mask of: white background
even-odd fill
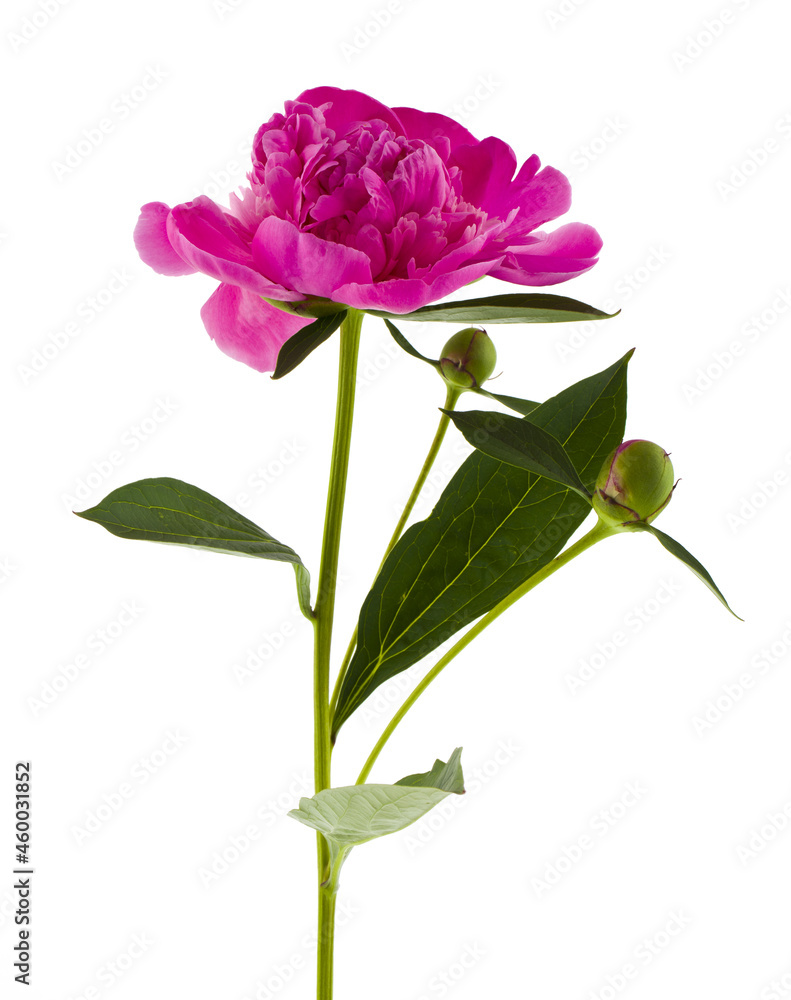
[[[162,278],[139,263],[130,237],[141,203],[176,203],[206,192],[220,201],[245,178],[246,145],[259,125],[304,88],[322,84],[359,88],[387,103],[450,112],[481,138],[492,133],[570,174],[575,200],[567,219],[595,224],[606,242],[598,266],[557,290],[623,313],[599,326],[496,327],[501,392],[541,399],[610,364],[633,345],[627,435],[655,439],[671,452],[681,483],[659,525],[688,545],[708,567],[745,622],[741,624],[649,537],[621,537],[592,550],[516,607],[453,664],[409,717],[377,764],[373,780],[392,781],[463,745],[470,792],[450,813],[354,852],[343,870],[336,995],[345,1000],[528,996],[551,1000],[688,998],[767,1000],[791,993],[788,896],[791,831],[788,533],[791,451],[786,390],[789,367],[789,10],[784,0],[701,0],[446,4],[415,0],[296,4],[71,0],[15,0],[3,7],[3,193],[0,254],[4,283],[2,615],[4,644],[0,981],[13,996],[12,833],[13,761],[30,758],[34,775],[33,988],[35,1000],[309,998],[313,992],[314,836],[284,816],[304,790],[312,763],[310,629],[298,613],[288,567],[121,541],[73,515],[124,482],[159,474],[187,479],[241,509],[317,568],[334,396],[336,338],[280,383],[223,356],[205,335],[198,310],[215,286],[208,277]],[[382,326],[366,321],[339,599],[339,652],[431,436],[443,390],[431,369],[395,353]],[[347,724],[335,758],[335,783],[350,783],[400,694],[392,684],[374,711]],[[422,516],[466,450],[450,435]],[[435,355],[453,328],[408,328],[423,351]],[[234,862],[208,885],[202,875],[223,853]],[[589,680],[572,693],[569,681],[590,660]],[[560,859],[561,878],[548,890],[540,885]],[[83,142],[106,123],[100,146]],[[481,293],[518,290],[493,281]]]

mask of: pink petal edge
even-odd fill
[[[219,286],[201,309],[201,316],[207,331],[219,348],[227,355],[250,366],[260,372],[274,372],[278,353],[284,342],[313,320],[295,316],[271,305],[258,295],[241,287],[224,283]]]
[[[181,257],[172,246],[167,233],[167,221],[171,210],[165,203],[151,202],[142,206],[139,218],[134,230],[133,237],[136,248],[141,259],[156,272],[168,276],[179,276],[195,273],[197,269]]]

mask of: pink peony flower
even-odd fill
[[[440,114],[388,107],[357,91],[320,87],[304,92],[260,128],[254,140],[249,184],[225,211],[205,196],[172,208],[157,202],[144,205],[134,235],[140,258],[161,274],[180,275],[201,271],[222,282],[200,312],[208,333],[224,352],[260,371],[273,371],[280,346],[321,311],[343,306],[404,314],[437,300],[486,275],[523,285],[547,285],[564,281],[593,267],[602,241],[591,226],[571,222],[548,234],[538,228],[568,211],[571,185],[562,173],[531,156],[517,172],[514,151],[497,137],[476,140],[462,125]]]

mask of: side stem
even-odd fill
[[[616,532],[599,520],[596,525],[583,537],[539,570],[500,602],[464,634],[441,658],[416,686],[395,714],[377,742],[362,769],[356,783],[361,784],[365,782],[376,760],[392,734],[409,710],[430,684],[453,659],[475,638],[508,608],[531,590],[573,559],[599,541]]]
[[[406,524],[426,481],[443,442],[450,420],[446,412],[441,417],[433,440],[416,481],[388,544],[374,578],[378,577],[390,553],[400,538]],[[342,682],[356,646],[357,636],[357,627],[355,626],[335,683],[330,705],[330,716],[335,712]],[[444,409],[448,411],[454,410],[462,390],[447,384]]]

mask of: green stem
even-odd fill
[[[314,613],[314,765],[316,794],[330,786],[331,751],[329,701],[330,657],[342,521],[349,460],[356,382],[357,362],[363,313],[350,308],[340,328],[340,351],[335,426],[320,567]],[[327,842],[321,834],[317,834],[319,889],[318,966],[317,976],[319,1000],[332,1000],[332,959],[335,892],[329,895],[330,859]]]
[[[449,415],[442,413],[435,435],[417,479],[394,531],[373,580],[378,577],[390,553],[398,541],[410,516],[429,474],[440,449],[450,422]],[[330,704],[330,716],[334,714],[340,692],[342,682],[356,646],[357,636],[356,625],[348,646],[337,677]],[[453,411],[463,390],[447,384],[446,398],[444,410]]]
[[[332,1000],[333,990],[335,912],[340,870],[350,848],[342,848],[336,851],[332,860],[327,880],[319,886],[318,983],[317,1000]]]
[[[319,888],[317,973],[317,994],[318,1000],[332,1000],[333,991],[334,943],[335,921],[335,910],[337,895],[337,887],[326,885]]]
[[[475,638],[508,608],[544,580],[597,542],[613,534],[617,531],[598,520],[596,525],[583,537],[531,576],[515,590],[501,601],[462,636],[445,655],[430,670],[410,694],[388,724],[365,763],[357,780],[357,784],[364,783],[381,751],[398,725],[419,697],[444,668]]]

